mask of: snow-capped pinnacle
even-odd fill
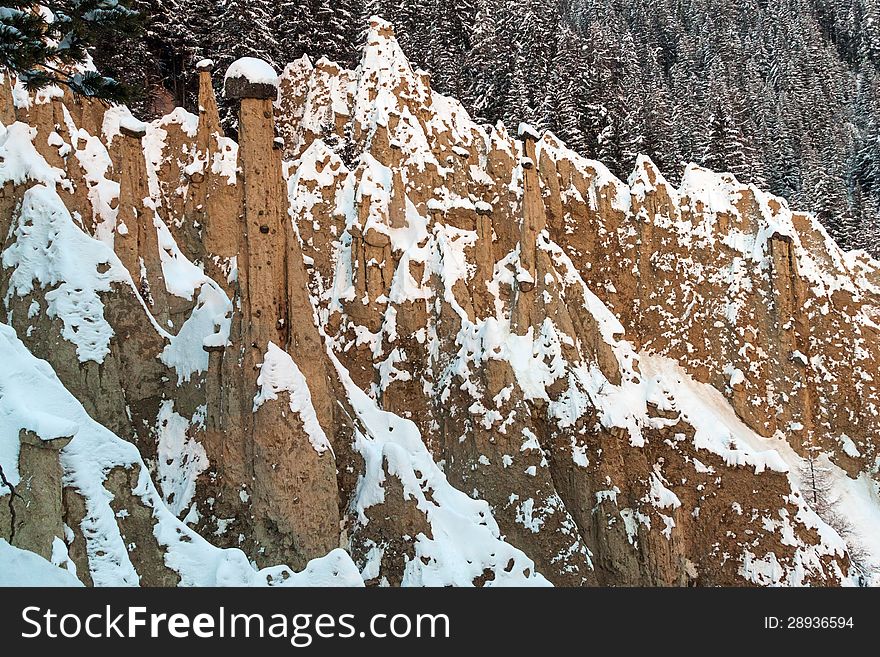
[[[232,63],[227,70],[224,79],[224,85],[227,96],[238,99],[245,98],[276,98],[279,84],[279,77],[273,66],[264,60],[252,57],[243,57]]]
[[[201,60],[196,63],[195,67],[197,71],[211,71],[214,66],[214,60],[207,58]]]
[[[119,121],[119,129],[122,134],[136,138],[142,138],[146,135],[147,125],[142,121],[138,119],[129,113],[130,114],[121,114]]]
[[[540,135],[534,127],[527,123],[521,122],[518,127],[517,133],[520,139],[532,139],[536,141],[540,139]]]
[[[632,172],[627,180],[627,184],[633,192],[642,196],[646,193],[655,190],[659,187],[666,187],[671,189],[665,178],[651,159],[647,155],[639,154],[636,159],[636,163]]]
[[[360,67],[362,75],[369,77],[371,72],[384,73],[379,79],[393,79],[402,75],[415,79],[416,75],[408,59],[403,52],[396,38],[393,26],[379,17],[373,16],[370,21],[366,37],[366,46],[363,53]]]
[[[371,35],[375,32],[379,36],[389,38],[394,38],[395,37],[393,25],[389,22],[377,15],[372,15],[369,19],[369,31]]]
[[[313,63],[307,54],[303,54],[301,57],[287,64],[283,70],[281,76],[280,76],[282,80],[304,75],[313,70],[314,66]]]
[[[405,125],[402,129],[422,130],[413,119],[418,110],[429,103],[431,91],[422,78],[417,76],[395,37],[393,27],[381,18],[374,16],[370,20],[364,51],[357,72],[358,83],[354,98],[353,118],[364,134],[372,135],[377,126],[388,126],[390,115],[403,115]]]
[[[269,84],[277,87],[279,80],[276,72],[272,65],[262,59],[251,57],[244,57],[237,60],[230,65],[224,77],[224,82],[234,78],[243,78],[253,84]]]
[[[637,155],[633,174],[640,172],[649,170],[653,173],[660,173],[656,165],[648,155],[642,154]]]

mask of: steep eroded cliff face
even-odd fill
[[[198,584],[223,579],[179,552],[192,546],[237,563],[229,581],[413,585],[771,585],[876,583],[880,564],[876,396],[878,263],[860,254],[841,252],[811,217],[790,212],[785,202],[721,174],[690,166],[677,190],[644,158],[626,184],[547,134],[475,124],[456,101],[431,91],[427,75],[410,67],[385,22],[372,18],[360,67],[347,71],[328,61],[297,60],[277,76],[263,62],[240,61],[226,74],[226,94],[239,105],[239,143],[221,135],[208,61],[200,63],[200,116],[179,109],[146,126],[126,112],[58,94],[28,97],[14,81],[4,80],[0,216],[3,253],[0,287],[6,351],[52,380],[58,395],[30,403],[2,425],[2,468],[16,475],[4,484],[0,537],[71,568],[84,583]],[[87,424],[120,454],[88,459],[99,446]],[[48,519],[40,532],[17,529],[32,512]],[[44,481],[33,505],[21,504],[28,480]],[[0,403],[15,407],[11,378],[0,381]]]

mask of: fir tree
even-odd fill
[[[715,96],[708,119],[706,136],[701,159],[701,165],[719,172],[731,172],[739,179],[745,179],[748,175],[749,165],[743,135],[740,128],[734,120],[733,112],[725,94],[721,92]]]
[[[130,37],[136,29],[137,14],[115,0],[43,0],[41,4],[46,11],[41,11],[33,2],[9,1],[0,12],[0,63],[21,79],[29,90],[34,91],[52,85],[66,86],[76,93],[115,102],[127,100],[129,93],[127,88],[114,79],[84,68],[90,50],[114,33],[124,33]]]

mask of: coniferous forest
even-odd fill
[[[243,54],[263,57],[279,67],[305,54],[315,59],[325,56],[347,66],[354,65],[367,16],[377,13],[392,22],[408,57],[430,73],[434,88],[460,98],[473,116],[483,122],[528,123],[553,131],[583,154],[602,160],[617,176],[627,177],[638,153],[647,153],[673,182],[689,160],[726,172],[787,198],[794,209],[813,210],[841,245],[880,253],[880,85],[880,0],[462,0],[458,2],[435,0],[134,0],[130,4],[142,14],[145,33],[139,40],[124,36],[102,45],[94,55],[100,71],[145,90],[136,106],[146,117],[158,114],[177,103],[193,107],[196,87],[192,64],[205,56],[214,59],[220,69]],[[232,113],[225,111],[227,128],[234,130]]]

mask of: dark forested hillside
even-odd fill
[[[267,0],[132,0],[146,18],[147,39],[108,44],[95,55],[100,68],[149,90],[140,108],[146,113],[163,109],[162,99],[193,105],[192,63],[203,56],[213,58],[220,67],[245,54],[261,55],[280,67],[305,53],[353,65],[366,16],[375,12],[393,22],[407,55],[432,74],[433,87],[460,98],[476,118],[484,121],[527,122],[554,131],[580,152],[602,160],[618,175],[626,177],[639,153],[647,153],[673,181],[687,161],[695,161],[762,186],[789,199],[793,207],[814,211],[844,246],[880,252],[880,94],[877,71],[880,61],[880,0],[462,0],[324,0],[271,2]]]

